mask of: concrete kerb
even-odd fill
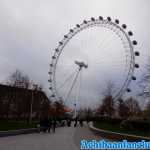
[[[89,128],[96,134],[101,135],[99,136],[103,137],[107,139],[116,140],[121,140],[136,141],[142,141],[140,140],[150,141],[150,138],[149,137],[139,136],[128,134],[121,133],[109,131],[107,130],[99,129],[95,127],[94,126],[92,123],[89,125]]]
[[[26,129],[14,130],[4,131],[0,131],[0,137],[14,136],[17,135],[24,134],[37,133],[38,132],[38,128],[29,128],[31,129]]]

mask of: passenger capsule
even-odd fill
[[[134,76],[132,76],[132,80],[136,80],[136,77]]]
[[[127,88],[126,92],[127,90],[127,92],[131,92],[131,89]]]
[[[135,51],[135,56],[139,56],[141,54],[137,51]]]
[[[56,59],[56,57],[54,56],[52,56],[52,59]]]
[[[128,33],[129,36],[132,36],[133,34],[132,30],[131,32],[130,30]]]
[[[90,19],[93,21],[95,21],[95,18],[93,17]]]
[[[86,24],[87,24],[87,21],[86,20],[82,21]]]
[[[73,33],[74,32],[73,29],[70,29],[70,32]]]
[[[75,25],[79,28],[80,28],[80,25],[79,24]]]
[[[55,49],[56,52],[59,52],[59,49]]]
[[[55,97],[54,93],[52,96],[51,94],[51,97]]]
[[[66,35],[64,35],[64,38],[68,38],[68,36]]]
[[[137,45],[137,41],[135,40],[131,43],[133,43],[133,45]]]
[[[139,68],[139,64],[135,64],[135,68]]]
[[[115,21],[116,24],[119,24],[119,20],[117,18]]]
[[[52,74],[52,72],[48,72],[48,74]]]
[[[60,45],[64,44],[62,43],[64,42],[59,42]]]
[[[107,20],[110,21],[111,21],[111,17],[107,17]]]
[[[101,16],[99,16],[99,20],[103,20],[103,17]]]
[[[125,23],[124,25],[123,23],[122,28],[126,29],[127,27]]]

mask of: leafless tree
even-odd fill
[[[102,103],[98,108],[99,114],[102,115],[112,117],[115,112],[115,106],[113,98],[113,94],[115,91],[115,86],[113,82],[109,81],[107,84],[107,85],[102,94],[104,95],[103,100],[102,98]]]
[[[148,100],[148,103],[147,101],[146,106],[144,110],[143,111],[143,117],[146,118],[150,118],[149,115],[150,117],[150,56],[147,61],[147,63],[145,67],[145,69],[142,75],[141,76],[141,80],[139,82],[140,90],[141,90],[138,95],[145,99],[146,100]]]
[[[129,98],[125,101],[125,105],[127,106],[127,109],[125,113],[126,113],[130,116],[129,117],[139,116],[141,113],[141,111],[138,101],[131,97]]]
[[[117,110],[119,117],[123,118],[124,119],[128,118],[129,114],[129,109],[127,105],[124,100],[120,98],[118,101],[118,105]]]
[[[144,109],[143,113],[143,117],[149,119],[150,119],[150,101],[148,101],[148,102],[145,109]]]
[[[114,102],[112,96],[107,96],[103,99],[101,107],[101,114],[106,115],[104,116],[112,117],[115,111],[114,104]]]
[[[145,65],[145,70],[141,77],[141,79],[139,83],[140,88],[141,86],[141,91],[139,95],[144,97],[145,98],[150,98],[150,56],[148,59],[148,62],[146,66]]]
[[[54,116],[58,118],[60,118],[64,116],[65,114],[65,106],[63,101],[61,100],[57,101],[55,101],[53,105],[54,109]]]
[[[8,85],[12,86],[17,87],[27,88],[28,89],[30,85],[30,81],[29,77],[21,72],[22,71],[17,70],[15,71],[9,76],[8,80],[7,84],[8,82]]]
[[[110,96],[114,95],[113,94],[116,90],[115,85],[112,81],[108,81],[105,88],[102,93],[103,96],[104,94],[104,97]]]

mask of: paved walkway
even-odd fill
[[[0,150],[79,150],[80,144],[80,140],[83,139],[99,139],[101,138],[96,136],[87,128],[89,127],[75,127],[77,128],[71,127],[62,127],[56,129],[56,133],[38,133],[22,135],[7,137],[0,138]]]

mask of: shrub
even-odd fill
[[[122,121],[120,125],[121,128],[129,130],[136,130],[145,131],[150,130],[150,121],[149,120],[135,119],[128,119],[123,121]]]
[[[120,124],[122,121],[122,119],[118,118],[113,118],[106,116],[99,116],[101,117],[97,117],[93,120],[95,121],[107,123],[114,124]]]

